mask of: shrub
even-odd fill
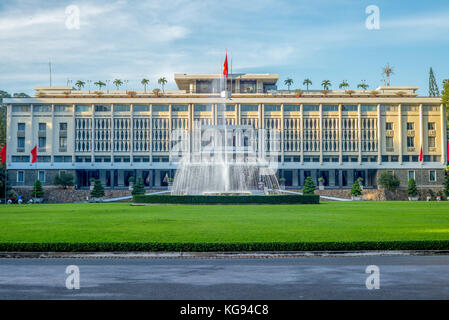
[[[44,194],[44,192],[40,180],[36,180],[33,187],[32,192],[32,197],[35,198],[42,198]]]
[[[145,190],[143,182],[141,177],[140,176],[137,180],[137,183],[133,186],[132,195],[141,195],[145,194]]]
[[[91,192],[91,196],[96,198],[100,198],[105,196],[105,192],[100,180],[98,179],[96,179],[94,185],[93,189]]]
[[[449,197],[449,165],[446,169],[444,180],[444,188],[445,196],[448,197]]]
[[[410,178],[408,182],[408,185],[407,192],[410,198],[411,197],[416,197],[418,195],[418,191],[417,189],[415,180],[412,178]]]
[[[357,179],[352,186],[350,193],[353,197],[358,197],[362,195],[362,190],[360,186],[360,181],[361,180]]]
[[[134,176],[130,176],[128,179],[129,184],[130,183],[134,183],[135,181],[135,180]]]
[[[305,183],[304,187],[302,191],[304,195],[313,195],[316,189],[316,188],[315,184],[310,176],[308,176],[305,181]]]
[[[175,204],[319,204],[319,195],[270,195],[268,196],[252,195],[180,195],[182,196],[175,195],[134,195],[132,200],[136,203],[155,203],[160,204],[164,203]]]
[[[384,189],[388,191],[395,191],[400,185],[400,180],[393,174],[387,171],[383,171],[380,175],[378,179],[378,184]]]
[[[65,189],[70,186],[73,186],[74,184],[74,178],[72,174],[66,173],[61,173],[57,175],[56,175],[53,182],[54,185],[59,185],[63,187]]]

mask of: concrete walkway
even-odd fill
[[[122,197],[121,197],[105,199],[103,202],[115,202],[127,200],[131,200],[132,198],[132,196],[124,196]],[[147,193],[144,195],[154,195],[170,193],[170,191],[161,191],[159,192]]]

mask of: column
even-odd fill
[[[358,160],[360,165],[362,162],[362,149],[361,138],[362,134],[361,127],[361,106],[362,105],[358,104],[358,152]]]
[[[420,143],[419,148],[421,148],[421,146],[424,148],[424,127],[423,110],[423,106],[421,103],[419,106],[419,114],[420,132]],[[423,164],[423,160],[420,164],[422,166]],[[423,148],[423,152],[424,150]]]
[[[281,139],[280,143],[281,143],[280,147],[281,153],[281,162],[283,166],[284,164],[284,104],[281,104],[281,116],[280,131]]]
[[[343,187],[343,170],[338,170],[339,174],[339,182],[338,180],[339,187]]]
[[[377,145],[378,151],[378,157],[377,161],[379,165],[381,164],[382,160],[382,137],[381,132],[382,134],[381,121],[381,115],[380,104],[378,104],[377,107],[377,133],[378,147]]]
[[[156,187],[160,187],[161,185],[161,181],[160,170],[155,170],[154,181],[154,186]]]
[[[323,125],[322,108],[322,104],[320,104],[319,107],[319,126],[320,148],[320,165],[324,164],[323,163]]]
[[[76,158],[75,152],[76,148],[76,105],[74,104],[72,104],[73,109],[72,114],[73,135],[72,138],[72,166],[76,165],[75,164]],[[69,137],[69,135],[67,138],[68,142]],[[69,147],[69,143],[68,146],[66,147]],[[75,178],[76,180],[76,177]]]
[[[403,138],[402,131],[402,106],[400,103],[398,106],[398,116],[399,124],[398,137],[399,151],[398,156],[399,154],[399,164],[402,164],[402,156],[403,152],[402,147],[402,142]]]
[[[339,164],[342,165],[342,106],[343,105],[339,104],[339,116],[338,114],[339,120],[338,118],[339,124],[339,130],[338,134],[339,144]],[[341,187],[341,184],[340,185]]]
[[[334,187],[336,182],[335,179],[335,170],[329,170],[329,186]]]
[[[447,131],[446,125],[447,127],[446,120],[446,109],[444,104],[441,104],[441,109],[440,113],[441,117],[441,142],[442,140],[441,147],[441,162],[443,165],[446,164],[448,150],[446,150],[447,146],[447,134],[446,129]]]
[[[293,170],[292,182],[292,186],[299,186],[298,173],[299,170],[295,170],[297,169]]]
[[[150,143],[149,154],[150,159],[149,160],[150,166],[152,166],[153,160],[152,154],[153,140],[153,134],[152,109],[152,104],[149,105],[150,110],[149,123],[149,127],[150,131],[149,136]]]
[[[130,118],[130,164],[132,167],[133,163],[133,159],[134,141],[134,121],[133,108],[133,104],[131,104],[130,107],[130,113],[131,111]],[[137,182],[137,180],[134,181]]]
[[[300,107],[300,147],[301,151],[300,156],[300,162],[302,166],[304,162],[304,141],[303,120],[303,104],[301,104]]]
[[[298,170],[299,178],[299,186],[302,186],[300,187],[304,186],[304,170]]]
[[[29,155],[32,148],[36,145],[35,141],[35,137],[34,122],[35,122],[34,117],[34,106],[32,103],[30,106],[31,111],[30,126],[30,137],[29,150],[26,150],[26,146],[25,148],[25,152]],[[31,155],[30,158],[30,167],[32,167],[31,159]],[[25,178],[24,176],[24,180],[25,182]]]
[[[96,105],[92,104],[92,108],[91,125],[91,166],[94,166],[95,160],[94,156],[95,146],[95,106]],[[113,110],[111,108],[111,114]]]
[[[347,174],[348,186],[352,186],[354,182],[354,171],[352,168],[351,170],[347,170]]]
[[[54,145],[56,145],[56,141],[54,141],[55,133],[55,132],[59,132],[59,128],[56,128],[54,118],[54,104],[52,104],[51,107],[52,108],[51,112],[51,121],[52,129],[50,132],[50,150],[51,154],[50,163],[52,167],[54,163]]]
[[[124,185],[124,170],[117,170],[118,172],[118,187],[124,187],[125,183]]]

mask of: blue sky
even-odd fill
[[[449,78],[449,2],[445,0],[420,1],[386,0],[319,0],[311,1],[289,0],[151,0],[145,1],[129,0],[107,1],[1,0],[0,8],[0,91],[33,93],[34,86],[48,85],[48,62],[51,58],[53,69],[53,85],[66,85],[68,80],[112,80],[116,78],[129,80],[128,89],[141,89],[140,80],[145,77],[150,79],[150,88],[157,87],[157,79],[164,76],[169,80],[167,88],[175,88],[173,73],[217,73],[221,70],[226,48],[232,56],[234,72],[280,73],[279,87],[284,88],[283,80],[289,76],[295,81],[294,88],[302,88],[303,79],[309,77],[313,82],[313,88],[319,89],[322,80],[330,79],[335,89],[342,80],[347,80],[353,88],[364,79],[372,89],[382,84],[381,67],[388,62],[394,67],[395,74],[391,80],[391,85],[417,85],[421,87],[420,94],[427,95],[429,67],[433,68],[440,86],[443,79]],[[369,30],[364,26],[367,15],[364,11],[369,4],[380,8],[380,30]],[[80,29],[66,28],[66,8],[70,5],[78,6],[80,14]]]

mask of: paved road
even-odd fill
[[[0,299],[399,299],[449,299],[449,256],[362,256],[360,257],[317,257],[253,259],[83,259],[0,259]],[[66,269],[67,265],[77,265],[80,271],[80,290],[70,290],[66,289]],[[368,290],[365,283],[367,276],[365,270],[368,265],[377,265],[380,270],[380,290]]]

